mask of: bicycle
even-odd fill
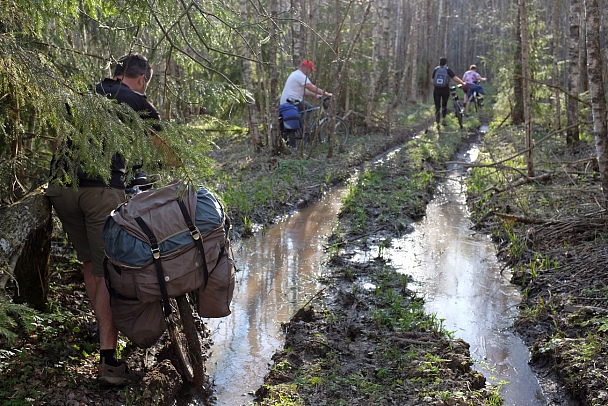
[[[132,175],[127,182],[125,189],[125,193],[128,200],[137,194],[143,191],[151,189],[159,180],[157,175],[153,175],[150,179],[146,172],[140,171],[144,164],[136,164],[132,166],[131,171]]]
[[[457,85],[459,86],[452,86],[450,87],[450,91],[453,101],[454,110],[456,117],[457,117],[460,128],[463,128],[463,123],[464,109],[459,100],[458,94],[457,94],[456,90],[458,87],[462,87],[462,85]]]
[[[201,335],[206,334],[205,327],[202,320],[197,314],[195,300],[195,292],[191,292],[169,300],[172,310],[171,314],[165,318],[167,325],[168,334],[171,340],[171,344],[179,362],[180,372],[187,382],[197,388],[202,388],[207,381],[205,362],[205,358]]]
[[[317,141],[321,144],[326,144],[333,137],[335,143],[341,148],[345,145],[350,133],[348,126],[342,118],[334,116],[334,127],[332,132],[329,127],[330,117],[328,113],[331,98],[325,97],[321,105],[300,111],[300,125],[298,129],[294,131],[287,131],[283,124],[282,117],[280,117],[282,135],[284,140],[286,140],[288,145],[297,148],[301,148],[303,144]],[[312,116],[314,112],[318,112],[312,120],[309,126],[305,125],[307,116]],[[287,100],[296,106],[301,102],[298,100]]]
[[[197,311],[197,292],[193,291],[173,298],[169,298],[170,314],[165,316],[168,336],[177,362],[176,367],[186,382],[197,388],[204,388],[209,395],[210,385],[206,385],[208,381],[206,372],[203,340],[209,336],[204,323]],[[145,172],[141,171],[142,165],[135,164],[132,168],[133,175],[130,179],[125,190],[128,200],[136,195],[152,188],[158,180],[156,175],[150,180]]]
[[[482,107],[484,98],[483,99],[483,95],[479,92],[479,88],[481,88],[482,87],[478,84],[481,82],[477,81],[472,82],[476,86],[472,86],[469,90],[468,99],[470,102],[472,106],[473,104],[475,108],[475,112],[479,112],[477,111]]]

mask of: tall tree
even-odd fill
[[[262,143],[260,135],[258,110],[252,94],[255,94],[253,82],[251,61],[252,55],[251,47],[248,34],[244,34],[243,39],[242,56],[243,54],[242,65],[242,78],[244,87],[248,93],[247,96],[247,114],[250,133],[253,146],[259,151],[262,147]],[[249,20],[248,2],[241,2],[241,18],[245,21]]]
[[[381,9],[376,6],[381,2],[376,2],[371,13],[372,15],[371,20],[373,21],[370,41],[371,43],[371,54],[370,67],[367,98],[368,98],[365,115],[365,121],[366,125],[369,129],[373,128],[373,115],[376,103],[376,94],[381,73],[380,71],[381,39],[381,32],[380,30],[381,24],[375,23],[382,20]]]
[[[522,70],[523,61],[522,50],[522,36],[521,11],[522,9],[517,0],[513,0],[517,6],[517,12],[515,36],[515,51],[513,56],[514,60],[513,85],[513,93],[514,93],[512,110],[511,114],[512,118],[512,123],[515,125],[519,125],[525,122],[524,113],[524,93],[523,86],[524,78]]]
[[[521,36],[522,58],[523,95],[524,113],[524,118],[526,149],[526,160],[528,176],[533,177],[534,173],[533,148],[532,135],[531,126],[532,128],[530,82],[529,62],[528,14],[528,7],[527,0],[519,0],[520,10],[520,30]]]
[[[571,0],[570,5],[569,55],[568,74],[567,118],[567,131],[566,136],[567,144],[571,145],[580,140],[579,129],[579,105],[578,100],[580,88],[580,62],[579,49],[581,45],[580,38],[581,28],[580,24],[581,8],[580,0]]]
[[[559,87],[560,79],[560,73],[559,66],[561,59],[560,48],[560,41],[562,37],[560,28],[561,12],[561,2],[556,2],[553,6],[552,10],[551,21],[552,22],[551,29],[552,33],[551,38],[551,45],[553,57],[553,75],[552,80],[554,104],[555,124],[555,130],[561,130],[561,91]]]
[[[596,143],[596,150],[604,198],[603,206],[607,208],[608,196],[608,130],[606,101],[605,97],[604,64],[602,59],[601,36],[601,9],[600,11],[598,0],[585,0],[586,31],[587,53],[587,68],[589,87],[591,98],[593,122],[593,131]]]

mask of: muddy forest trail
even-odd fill
[[[322,156],[302,159],[292,156],[271,157],[251,150],[247,137],[235,134],[218,138],[212,157],[226,177],[214,189],[232,188],[255,201],[257,194],[272,197],[252,206],[248,213],[233,212],[235,238],[245,237],[253,225],[269,225],[282,215],[319,199],[328,188],[348,181],[358,169],[336,226],[327,243],[330,272],[322,281],[327,287],[285,325],[286,349],[277,352],[265,385],[258,390],[255,405],[366,405],[370,404],[431,405],[500,405],[499,388],[470,367],[474,364],[466,342],[452,339],[436,318],[423,312],[423,301],[408,288],[408,279],[394,272],[389,262],[379,257],[355,266],[349,259],[346,248],[368,249],[371,241],[385,243],[409,231],[412,220],[425,215],[426,207],[455,152],[475,134],[478,122],[461,132],[451,116],[447,127],[437,131],[427,116],[384,133],[354,134],[345,150],[328,159]],[[472,165],[467,186],[468,203],[476,228],[493,236],[503,262],[514,269],[514,281],[520,285],[524,296],[516,326],[532,350],[532,361],[543,379],[549,404],[606,404],[606,304],[601,255],[604,220],[594,201],[599,190],[593,173],[593,143],[567,151],[558,141],[542,144],[544,176],[520,181],[517,158],[502,165],[494,164],[522,149],[517,129],[492,128],[482,139],[479,159]],[[121,390],[104,388],[95,383],[95,326],[78,273],[78,265],[67,255],[54,280],[51,297],[57,317],[35,335],[22,338],[16,347],[22,351],[2,351],[0,396],[6,405],[35,404],[137,405],[187,403],[192,396],[180,386],[169,363],[151,363],[144,353],[123,341],[123,354],[133,369],[144,375],[141,383]],[[361,171],[361,164],[397,146],[403,146],[388,167]],[[371,291],[352,288],[361,279],[383,288]]]

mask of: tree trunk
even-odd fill
[[[514,73],[513,77],[514,87],[514,103],[512,107],[512,122],[515,126],[524,123],[524,97],[523,86],[522,63],[522,47],[521,24],[521,7],[518,6],[518,16],[516,20],[516,32],[515,34],[516,46],[514,58]],[[515,4],[519,4],[517,0],[515,0]]]
[[[371,43],[371,70],[369,78],[367,104],[366,108],[365,121],[367,128],[370,129],[374,127],[373,117],[373,113],[375,109],[377,96],[377,84],[380,77],[379,63],[381,52],[381,43],[382,39],[380,34],[379,23],[372,24]],[[375,7],[376,12],[373,20],[376,22],[382,18],[381,12],[381,8]]]
[[[0,259],[1,269],[11,269],[17,285],[17,290],[13,298],[16,303],[28,303],[33,307],[39,310],[44,310],[46,306],[50,273],[49,269],[50,247],[50,242],[52,227],[51,205],[41,189],[27,195],[20,201],[0,210]],[[1,277],[4,272],[0,272]]]
[[[569,48],[568,83],[567,112],[567,131],[566,135],[567,145],[572,145],[580,140],[579,123],[578,117],[579,111],[578,99],[577,98],[580,92],[580,57],[579,53],[580,41],[580,21],[581,7],[580,0],[571,0],[570,11],[570,25]]]
[[[293,48],[292,57],[293,65],[297,67],[303,58],[302,55],[302,34],[303,30],[301,18],[302,6],[301,1],[296,0],[292,0],[291,5],[295,19],[292,25],[292,50]]]
[[[247,100],[247,107],[249,130],[252,141],[256,151],[260,151],[262,147],[262,143],[259,128],[259,119],[257,107],[255,100]],[[251,63],[251,55],[252,55],[247,35],[244,35],[242,50],[243,54],[242,65],[242,75],[244,86],[251,95],[255,94],[252,75]],[[244,21],[248,21],[248,15],[249,13],[247,8],[248,2],[241,2],[241,17]]]
[[[608,131],[606,103],[605,96],[605,88],[603,76],[603,66],[601,50],[601,23],[600,18],[601,14],[599,9],[598,0],[585,0],[586,29],[587,51],[587,68],[589,87],[591,97],[593,121],[593,129],[596,142],[596,150],[604,198],[603,206],[607,208],[608,188]]]
[[[533,146],[531,128],[531,102],[530,85],[528,64],[529,52],[527,6],[527,0],[520,0],[520,27],[522,51],[523,102],[524,106],[524,118],[526,149],[526,161],[529,177],[534,177]]]
[[[270,7],[271,20],[270,25],[270,40],[268,52],[269,64],[270,89],[269,94],[269,115],[272,119],[271,144],[271,155],[277,155],[281,149],[282,145],[280,127],[278,119],[278,112],[273,114],[277,109],[279,99],[278,92],[278,82],[277,55],[279,36],[279,32],[277,26],[272,21],[276,21],[278,13],[278,0],[270,0]]]
[[[553,6],[552,19],[552,43],[551,41],[553,58],[553,73],[552,84],[554,87],[555,127],[556,131],[560,131],[562,127],[561,124],[561,91],[559,87],[560,79],[560,72],[559,68],[560,56],[560,41],[561,37],[560,28],[560,21],[561,9],[560,2],[556,2]]]
[[[409,54],[411,63],[410,76],[410,90],[407,92],[409,101],[413,102],[416,100],[418,92],[418,70],[419,52],[418,48],[420,27],[421,4],[418,0],[414,2],[415,11],[414,9],[414,18],[412,21],[411,37],[409,43],[411,46]]]

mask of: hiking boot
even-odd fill
[[[447,124],[446,125],[446,120],[445,119],[441,121],[443,122],[441,123],[443,127],[444,125],[444,128]]]
[[[105,363],[105,360],[101,360],[103,361],[98,365],[98,381],[103,384],[115,386],[124,386],[137,381],[138,379],[134,374],[130,373],[127,365],[123,362],[118,366],[114,367]]]

